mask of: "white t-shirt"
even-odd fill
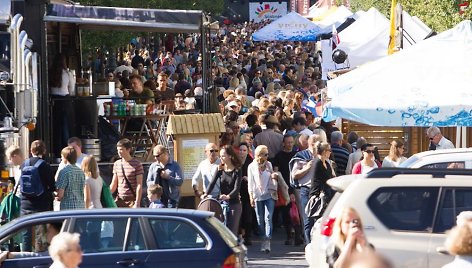
[[[388,155],[387,157],[385,157],[382,163],[382,167],[397,167],[403,162],[406,160],[406,157],[403,157],[403,156],[399,158],[395,161],[392,161]]]
[[[54,95],[65,96],[71,94],[71,92],[74,87],[73,83],[74,83],[72,75],[70,72],[64,69],[62,72],[62,82],[60,87],[51,87],[51,94]]]

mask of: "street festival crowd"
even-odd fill
[[[222,25],[217,33],[212,36],[211,72],[218,95],[219,106],[225,122],[226,132],[222,133],[218,144],[209,143],[205,148],[206,159],[200,163],[191,181],[196,196],[200,198],[214,197],[227,206],[227,226],[237,236],[241,237],[249,247],[255,234],[262,237],[261,251],[270,252],[273,228],[283,226],[286,234],[285,245],[300,246],[310,242],[310,232],[316,220],[321,217],[324,207],[317,207],[316,198],[323,198],[325,206],[334,193],[326,183],[328,179],[347,174],[364,174],[375,168],[397,166],[406,159],[403,155],[404,143],[400,140],[392,140],[389,155],[381,160],[377,148],[355,132],[343,133],[329,122],[324,122],[317,113],[316,105],[320,100],[327,83],[321,79],[321,57],[314,42],[252,42],[251,34],[266,24],[249,22],[244,24]],[[178,36],[153,51],[138,38],[131,51],[127,52],[117,68],[104,73],[107,80],[115,82],[117,96],[135,97],[137,102],[150,104],[173,99],[175,110],[201,110],[202,82],[202,62],[197,36]],[[31,157],[24,162],[26,156],[17,146],[7,149],[7,157],[15,167],[15,180],[20,181],[25,167],[37,164],[44,192],[36,196],[21,194],[21,215],[53,210],[53,202],[60,201],[59,209],[101,208],[106,206],[99,201],[103,185],[95,158],[82,153],[80,139],[71,136],[67,146],[61,151],[62,161],[54,176],[48,163],[42,160],[46,153],[44,142],[38,140],[33,142],[30,149]],[[128,139],[121,139],[116,146],[120,159],[114,163],[110,192],[117,192],[115,202],[118,207],[132,207],[171,208],[178,207],[183,176],[182,169],[164,146],[158,145],[152,150],[155,161],[150,167],[146,179],[142,163],[131,155],[132,145]],[[438,149],[453,148],[452,143],[443,136],[437,127],[430,127],[427,132],[432,144]],[[31,248],[31,236],[24,236],[23,246]],[[203,191],[197,186],[203,182]],[[147,195],[141,192],[147,187]],[[97,67],[104,63],[96,62]]]

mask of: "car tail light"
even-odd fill
[[[236,254],[232,254],[226,258],[223,264],[223,268],[237,268],[237,259],[235,255]]]
[[[332,231],[335,220],[335,218],[328,218],[323,224],[321,230],[321,234],[328,237],[332,235]]]

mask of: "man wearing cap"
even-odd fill
[[[254,146],[256,147],[260,145],[264,145],[268,147],[269,159],[272,163],[273,158],[281,151],[282,147],[283,139],[283,135],[275,131],[275,126],[280,124],[275,116],[271,115],[265,115],[264,122],[266,126],[266,129],[256,135],[254,141]]]

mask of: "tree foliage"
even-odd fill
[[[424,23],[438,33],[453,27],[462,20],[471,18],[471,7],[462,15],[459,14],[459,3],[464,1],[456,0],[397,0],[411,16],[416,16],[421,19]],[[387,0],[351,0],[351,7],[353,11],[362,10],[367,10],[371,7],[375,7],[388,18],[390,18],[390,9],[391,1]]]

